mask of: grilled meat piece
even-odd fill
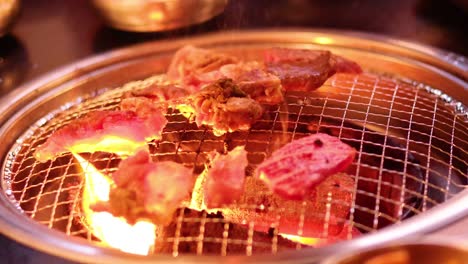
[[[131,101],[135,100],[139,100],[141,101],[145,100],[151,102],[156,106],[160,108],[167,108],[171,102],[189,95],[190,92],[186,89],[176,85],[171,85],[154,84],[140,90],[136,90],[125,93],[120,105],[122,110],[131,110],[137,112],[135,109],[127,107],[132,105]]]
[[[247,177],[245,181],[245,189],[244,193],[235,205],[228,208],[219,208],[225,219],[235,223],[244,223],[255,222],[254,228],[258,231],[265,231],[276,225],[279,233],[294,235],[298,235],[300,230],[302,236],[306,237],[327,238],[337,236],[343,228],[343,225],[348,217],[353,195],[354,182],[353,178],[346,174],[340,173],[331,176],[315,187],[314,191],[302,201],[296,201],[285,199],[276,194],[271,193],[265,183],[258,179],[253,177]],[[303,214],[303,221],[301,225],[301,214]]]
[[[186,89],[176,85],[168,85],[154,84],[142,89],[138,90],[134,90],[127,92],[124,96],[125,98],[138,97],[142,97],[150,99],[156,103],[167,101],[184,97],[190,94]]]
[[[167,72],[167,77],[173,81],[179,81],[193,91],[197,91],[205,84],[211,83],[222,77],[218,71],[221,66],[228,64],[237,63],[238,59],[232,56],[226,54],[220,53],[205,49],[198,48],[189,45],[180,49],[175,53]]]
[[[123,111],[129,111],[133,112],[138,113],[138,115],[145,118],[149,118],[156,112],[161,112],[165,114],[167,110],[167,108],[162,105],[153,102],[151,99],[143,97],[131,97],[127,98],[123,98],[120,104],[120,109]]]
[[[279,77],[282,83],[283,89],[295,91],[311,91],[320,87],[326,80],[337,72],[346,73],[353,73],[357,74],[362,72],[360,66],[354,62],[333,54],[329,51],[321,50],[290,49],[286,48],[270,48],[264,54],[264,60],[267,71]]]
[[[196,48],[192,46],[186,46],[178,51],[175,55],[169,68],[167,75],[170,80],[179,81],[184,85],[193,91],[198,91],[205,85],[211,84],[219,79],[226,78],[232,79],[238,86],[243,91],[253,99],[260,103],[269,104],[276,104],[283,101],[283,96],[281,82],[278,77],[265,71],[263,65],[257,62],[239,62],[237,58],[211,50]]]
[[[330,70],[329,77],[336,73],[340,73],[359,74],[363,72],[363,71],[360,65],[355,62],[340,56],[331,53],[330,58],[331,72]]]
[[[175,85],[159,85],[155,84],[141,90],[130,91],[124,94],[123,98],[120,104],[120,109],[125,110],[132,111],[137,113],[141,116],[148,117],[155,111],[162,111],[166,113],[167,107],[178,104],[177,100],[185,97],[190,93],[185,89]]]
[[[230,204],[239,198],[244,191],[245,168],[248,165],[247,154],[243,147],[237,147],[225,155],[217,155],[211,163],[211,167],[209,168],[207,173],[204,193],[206,206],[209,208],[215,208]]]
[[[249,229],[241,225],[226,223],[219,214],[210,214],[188,209],[183,209],[183,220],[179,223],[176,218],[168,225],[158,230],[155,245],[155,252],[160,253],[173,254],[175,248],[179,254],[189,253],[193,253],[200,249],[203,254],[221,254],[223,251],[223,234],[226,232],[227,237],[224,241],[227,242],[224,246],[224,251],[227,255],[243,253],[247,252],[249,233]],[[260,232],[254,231],[251,237],[252,241],[251,245],[252,253],[272,252],[273,242],[274,236],[273,232]],[[279,251],[296,248],[297,243],[288,240],[280,236],[276,236],[277,242],[277,250]],[[203,233],[200,238],[201,222],[204,218]],[[203,242],[197,243],[201,237]]]
[[[276,151],[257,168],[257,176],[265,182],[273,192],[286,199],[301,200],[305,198],[313,189],[313,187],[320,183],[329,176],[344,170],[349,166],[354,159],[356,153],[355,149],[342,142],[338,138],[322,133],[317,133],[298,140],[292,141]]]
[[[227,132],[238,130],[248,130],[253,122],[260,118],[263,113],[263,108],[259,103],[249,97],[236,85],[229,79],[221,79],[216,82],[208,85],[189,97],[186,105],[178,105],[177,108],[188,116],[195,116],[195,121],[199,126],[204,125],[212,126],[214,135],[221,135]]]
[[[263,69],[263,65],[261,65],[257,62],[248,62],[246,63],[229,64],[221,67],[220,72],[224,77],[232,79],[237,84],[239,88],[253,99],[262,104],[276,104],[280,103],[284,100],[282,88],[280,79],[276,76],[267,72]]]
[[[146,142],[155,139],[160,139],[162,131],[167,122],[161,109],[151,108],[144,112],[122,111],[94,111],[81,118],[74,120],[70,123],[60,128],[51,134],[45,143],[37,148],[34,154],[35,158],[42,162],[52,159],[66,152],[73,152],[77,153],[86,152],[91,153],[99,151],[114,153],[121,155],[132,155],[139,147],[146,146]]]
[[[188,198],[193,186],[193,179],[192,170],[172,161],[152,162],[147,150],[137,151],[135,155],[121,161],[117,170],[112,175],[115,185],[110,191],[108,202],[99,204],[92,208],[96,211],[108,211],[115,216],[123,216],[130,224],[134,224],[138,219],[149,219],[156,224],[167,224],[172,218],[175,211],[184,199]]]

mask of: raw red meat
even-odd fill
[[[253,177],[246,177],[244,193],[235,205],[230,207],[217,209],[223,214],[225,219],[235,223],[248,224],[253,221],[255,230],[266,232],[271,228],[276,226],[279,233],[294,235],[298,235],[300,230],[301,235],[306,237],[327,238],[332,236],[336,236],[343,230],[343,224],[347,221],[353,197],[354,183],[354,179],[346,174],[340,173],[331,176],[315,187],[313,192],[302,201],[296,201],[283,198],[276,194],[272,194],[264,182]],[[301,224],[301,213],[303,217],[302,228],[300,228]]]
[[[84,117],[74,120],[70,123],[60,128],[51,134],[45,143],[37,148],[34,155],[36,159],[42,162],[54,158],[63,153],[72,151],[76,153],[86,152],[90,153],[100,151],[114,153],[121,155],[128,155],[133,154],[139,147],[146,146],[146,142],[155,139],[160,139],[162,131],[167,122],[162,111],[158,109],[153,108],[148,113],[139,113],[131,111],[97,111],[91,112]]]
[[[348,167],[354,159],[356,153],[355,149],[342,142],[337,138],[326,134],[318,133],[298,140],[293,141],[277,150],[257,168],[257,176],[265,182],[273,192],[287,199],[300,200],[304,199],[313,189],[313,187],[320,183],[329,176],[338,172],[342,171]]]
[[[108,204],[98,204],[93,210],[108,211],[115,216],[123,216],[131,224],[140,219],[150,219],[156,224],[165,224],[171,221],[173,214],[184,199],[188,198],[193,186],[193,179],[192,170],[172,161],[152,162],[148,152],[145,150],[140,150],[135,155],[121,161],[117,170],[112,176],[116,186],[111,189]]]
[[[282,86],[284,90],[305,91],[311,91],[318,88],[330,77],[337,72],[361,74],[362,70],[359,65],[354,62],[333,54],[329,51],[321,50],[292,49],[284,48],[270,48],[264,54],[264,60],[267,70],[281,79]]]
[[[248,165],[247,154],[243,147],[237,147],[225,155],[221,155],[217,154],[211,163],[211,168],[209,168],[207,173],[204,193],[206,206],[209,208],[215,208],[227,205],[239,199],[244,191],[245,168]]]

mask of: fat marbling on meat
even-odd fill
[[[257,176],[265,182],[273,192],[287,199],[300,200],[304,199],[314,188],[318,184],[325,180],[328,176],[345,170],[351,163],[354,159],[356,151],[350,146],[342,142],[338,138],[322,133],[317,133],[291,142],[273,152],[271,156],[258,166],[257,171]]]

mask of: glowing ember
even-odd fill
[[[147,255],[153,244],[154,246],[156,226],[150,222],[146,221],[139,221],[133,225],[129,225],[123,217],[115,217],[111,214],[107,212],[94,212],[90,207],[98,202],[105,202],[109,200],[109,194],[112,183],[113,184],[112,180],[101,173],[91,164],[75,153],[74,156],[78,161],[83,171],[85,178],[85,182],[82,200],[82,209],[88,226],[93,234],[102,241],[102,243],[108,246],[119,249],[125,252],[143,255]]]
[[[301,244],[310,246],[314,246],[321,242],[321,239],[312,237],[305,237],[293,235],[285,234],[279,234],[280,236],[290,240]]]

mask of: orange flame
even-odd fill
[[[218,213],[216,212],[221,211],[224,209],[216,208],[212,209],[208,209],[205,203],[204,190],[206,180],[208,171],[209,170],[206,166],[205,169],[197,178],[194,185],[190,202],[188,206],[186,206],[190,209],[193,209],[198,211],[202,211],[204,210],[208,213]]]
[[[77,154],[73,154],[78,161],[85,177],[85,182],[82,201],[82,209],[85,216],[85,220],[92,233],[106,245],[130,253],[143,255],[147,255],[154,244],[156,227],[153,223],[146,221],[139,221],[133,225],[128,224],[124,217],[115,217],[111,214],[107,212],[95,212],[90,207],[98,202],[105,202],[109,200],[109,193],[113,182],[110,178],[105,176],[90,163]]]
[[[282,237],[287,239],[304,245],[313,246],[317,245],[322,240],[319,238],[309,237],[305,237],[294,235],[284,234],[280,233],[279,235]]]
[[[86,152],[91,153],[98,151],[107,151],[111,153],[114,153],[120,156],[125,155],[132,155],[136,150],[147,146],[147,142],[143,140],[144,141],[139,141],[128,139],[122,137],[111,135],[106,135],[101,138],[96,138],[81,140],[77,143],[68,148],[72,153],[82,153]]]
[[[207,174],[207,168],[205,168],[205,170],[198,176],[196,180],[193,188],[191,200],[189,205],[188,208],[200,211],[204,210],[208,209],[207,208],[204,201],[204,194],[203,196],[204,190],[203,191],[206,180]]]

